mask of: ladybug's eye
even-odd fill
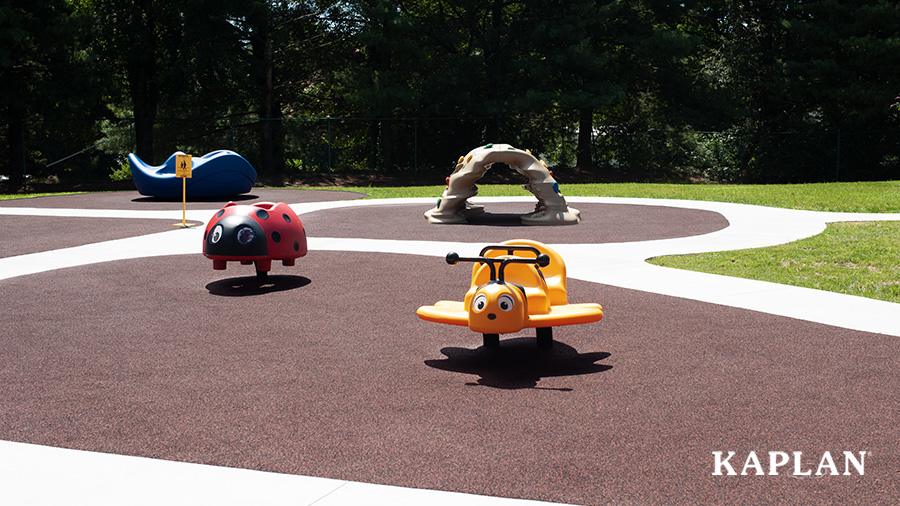
[[[241,245],[246,245],[252,242],[255,238],[255,233],[253,229],[249,227],[243,227],[238,230],[236,234],[237,240]]]
[[[498,299],[498,304],[501,310],[507,312],[512,310],[515,305],[514,299],[511,295],[507,294],[501,294]]]
[[[217,243],[221,238],[223,232],[223,228],[220,224],[215,226],[210,237],[210,242],[213,244]]]
[[[487,304],[487,298],[484,294],[480,294],[475,297],[472,304],[472,308],[475,312],[479,312],[483,311]]]

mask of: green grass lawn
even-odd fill
[[[24,198],[45,196],[64,195],[68,195],[80,193],[84,192],[62,192],[60,193],[36,193],[14,194],[0,194],[0,200],[4,200],[19,199]]]
[[[657,265],[781,283],[868,297],[900,303],[900,222],[860,222],[831,224],[821,235],[780,246],[748,250],[655,258],[650,261]],[[707,185],[626,183],[618,184],[561,184],[561,191],[567,196],[596,196],[682,199],[741,203],[794,209],[845,212],[900,213],[900,181],[883,182],[829,183],[788,185]],[[365,193],[371,198],[422,197],[440,198],[444,186],[388,187],[350,187],[332,189]],[[517,185],[480,185],[480,196],[527,196],[531,194]],[[0,195],[0,199],[28,196],[33,195]]]
[[[829,291],[900,303],[900,222],[847,222],[830,224],[822,234],[788,244],[765,248],[701,254],[657,257],[649,261],[656,265],[766,281]]]
[[[900,211],[900,181],[882,182],[830,183],[785,185],[728,185],[623,183],[613,184],[560,184],[564,196],[596,196],[682,199],[741,203],[785,208],[821,211],[894,213]],[[392,188],[370,187],[336,188],[369,194],[373,198],[414,197],[440,197],[444,186],[417,186]],[[479,185],[479,196],[501,196],[532,195],[518,185]]]

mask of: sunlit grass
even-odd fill
[[[827,183],[784,185],[709,185],[624,183],[612,184],[560,184],[561,191],[566,196],[590,196],[678,199],[741,203],[784,208],[820,211],[885,213],[890,212],[900,212],[900,181],[881,182]],[[439,197],[445,186],[387,187],[346,187],[333,189],[364,193],[374,198],[421,197]],[[479,196],[518,196],[531,194],[519,185],[487,185],[479,185]]]
[[[664,184],[598,184],[572,185],[578,188],[564,189],[567,195],[598,195],[616,197],[666,198],[741,203],[774,207],[820,211],[859,212],[900,212],[900,181],[881,182],[827,183],[785,185],[686,185]]]
[[[0,200],[6,200],[45,196],[66,195],[78,194],[83,192],[63,192],[61,193],[34,193],[12,194],[0,194]]]
[[[822,234],[787,244],[766,248],[677,256],[658,257],[650,261],[654,264],[669,267],[779,283],[866,297],[900,303],[900,222],[847,222],[830,224]]]

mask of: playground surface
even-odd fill
[[[643,262],[650,256],[768,246],[815,235],[833,221],[900,220],[900,215],[821,213],[706,202],[600,198],[567,198],[584,218],[577,226],[521,227],[514,217],[532,210],[534,198],[472,198],[488,211],[473,225],[431,225],[422,217],[436,199],[361,200],[361,194],[320,190],[256,189],[239,203],[283,200],[300,215],[309,236],[310,253],[291,268],[274,264],[267,284],[259,285],[250,266],[231,265],[219,272],[201,253],[202,226],[181,229],[182,204],[121,192],[0,201],[0,223],[6,232],[0,247],[0,477],[1,504],[491,504],[893,504],[900,493],[900,323],[900,305],[819,291],[662,268]],[[474,256],[484,244],[517,238],[533,239],[553,246],[567,262],[569,302],[599,302],[606,313],[602,322],[556,328],[553,350],[536,350],[532,330],[501,336],[500,350],[484,350],[480,336],[465,328],[426,323],[415,316],[416,307],[442,299],[461,299],[468,286],[469,268],[444,263],[448,250]],[[187,222],[204,224],[224,201],[187,202]],[[734,453],[735,476],[717,476],[713,452]],[[803,452],[802,462],[793,460],[770,473],[769,452]],[[865,474],[846,468],[843,452],[864,453]],[[833,455],[839,475],[815,474],[825,453]],[[746,465],[750,451],[760,456],[762,475]]]

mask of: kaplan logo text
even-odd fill
[[[861,476],[865,474],[865,457],[868,452],[862,451],[856,453],[848,451],[843,451],[836,461],[829,451],[812,457],[806,456],[800,451],[795,451],[790,454],[782,451],[772,451],[762,454],[762,458],[754,451],[750,451],[745,458],[734,458],[738,454],[733,451],[724,452],[720,451],[714,451],[713,476],[734,475],[767,475],[776,476],[780,474],[787,474],[795,476],[851,475],[856,474]]]

